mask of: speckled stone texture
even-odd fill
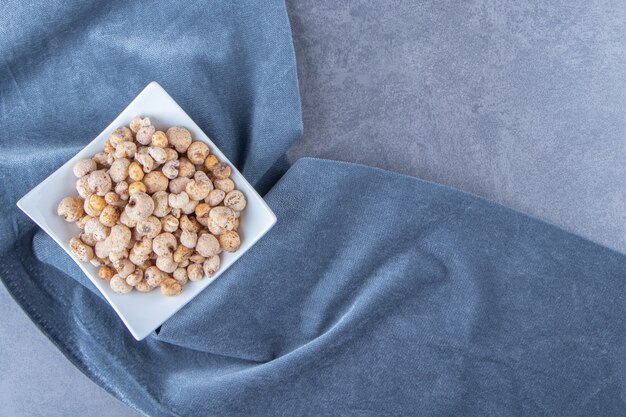
[[[311,1],[287,0],[298,63],[305,132],[303,140],[290,152],[293,160],[305,155],[359,162],[409,174],[469,191],[531,214],[626,254],[626,8],[621,0],[526,2],[479,0],[452,2],[430,1]]]

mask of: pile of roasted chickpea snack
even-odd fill
[[[158,287],[165,296],[179,295],[188,280],[197,281],[214,274],[220,267],[220,252],[235,252],[241,246],[238,231],[240,213],[247,206],[245,197],[230,178],[231,168],[219,161],[204,142],[192,140],[191,132],[182,127],[171,127],[165,132],[156,130],[149,118],[135,117],[129,125],[117,128],[105,143],[104,150],[91,158],[78,161],[73,168],[78,196],[65,197],[58,206],[58,214],[82,229],[82,233],[70,241],[71,251],[82,261],[98,266],[100,278],[109,281],[112,289],[118,293],[128,293],[134,289],[147,293]]]

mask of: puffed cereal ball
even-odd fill
[[[129,165],[128,170],[128,176],[134,181],[141,181],[143,178],[145,174],[142,166],[139,162],[135,161],[134,161]]]
[[[166,135],[169,143],[171,145],[175,148],[177,152],[181,153],[185,153],[190,145],[192,141],[191,135],[189,131],[182,127],[171,127],[166,131]]]
[[[233,190],[226,195],[223,201],[225,206],[239,212],[245,209],[247,203],[244,195],[241,191],[237,190]]]
[[[114,275],[110,281],[110,286],[113,291],[117,293],[123,294],[128,293],[132,291],[133,287],[126,282],[126,280],[119,275]]]
[[[160,234],[155,238],[153,239],[153,243],[152,247],[155,254],[159,256],[164,255],[169,255],[173,253],[177,247],[177,240],[175,236],[171,233],[166,232]]]
[[[83,217],[84,211],[84,202],[81,197],[66,197],[62,199],[57,208],[57,214],[63,217],[65,221],[71,222],[75,222],[79,220]]]
[[[174,296],[179,295],[182,291],[182,285],[176,280],[172,278],[167,278],[162,282],[160,286],[162,294],[166,296]]]
[[[227,179],[217,179],[213,181],[215,188],[219,189],[225,192],[226,193],[233,191],[235,187],[234,182],[229,178],[225,178]]]
[[[151,194],[155,193],[159,191],[166,191],[169,185],[169,181],[167,177],[162,173],[158,171],[153,171],[145,175],[143,182],[146,186],[147,192]]]
[[[89,173],[88,184],[90,190],[100,196],[103,196],[112,189],[112,181],[110,176],[103,170],[97,170]]]
[[[195,141],[190,144],[187,150],[187,157],[189,161],[196,165],[203,164],[210,152],[208,145],[203,142]]]
[[[94,257],[94,253],[93,249],[78,238],[75,237],[70,240],[70,248],[72,252],[80,261],[87,262]]]
[[[91,159],[83,159],[76,162],[73,168],[73,172],[76,177],[80,178],[88,174],[97,169],[97,165],[95,161]]]
[[[130,122],[129,126],[130,128],[133,133],[137,133],[142,127],[151,126],[151,122],[149,118],[146,118],[136,117]]]
[[[98,276],[102,279],[108,281],[110,281],[115,274],[115,272],[114,268],[107,266],[101,266],[98,271]]]
[[[103,209],[107,206],[105,198],[92,193],[85,201],[84,204],[84,211],[91,216],[95,217],[99,216]]]
[[[219,253],[220,249],[220,244],[217,238],[211,234],[202,234],[197,240],[195,248],[199,255],[205,258],[210,257]]]
[[[202,280],[203,276],[203,268],[202,264],[198,263],[191,263],[187,268],[187,275],[189,280],[192,281],[198,281]]]
[[[128,127],[122,126],[113,131],[111,135],[108,140],[111,145],[115,148],[122,142],[132,142],[133,138],[132,131]]]
[[[240,244],[240,238],[237,232],[230,230],[223,230],[218,237],[220,246],[223,251],[228,252],[235,252],[239,248]]]
[[[220,257],[217,255],[213,255],[205,260],[203,264],[203,270],[205,275],[210,277],[212,275],[219,269],[220,265]]]
[[[131,220],[139,221],[143,220],[153,214],[154,208],[154,202],[148,194],[144,193],[136,193],[130,196],[129,201],[125,208],[125,211]]]
[[[167,147],[169,143],[167,137],[165,133],[161,131],[156,131],[152,136],[151,141],[151,145],[154,146],[158,147],[163,148]]]
[[[108,227],[112,227],[116,225],[120,217],[120,211],[118,207],[107,205],[102,211],[99,217],[100,223]]]

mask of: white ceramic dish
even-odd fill
[[[154,330],[195,297],[226,270],[267,232],[272,228],[276,221],[276,216],[262,198],[206,135],[158,83],[152,81],[108,127],[76,155],[29,192],[16,204],[22,210],[59,244],[74,260],[105,297],[136,339],[141,340]],[[59,201],[64,197],[70,195],[77,195],[75,188],[76,179],[72,171],[74,163],[79,159],[88,158],[101,151],[105,142],[116,127],[127,125],[137,115],[150,117],[156,128],[162,130],[172,126],[181,126],[186,128],[192,133],[193,139],[206,142],[217,157],[232,167],[232,178],[237,188],[245,194],[248,204],[242,215],[239,231],[242,240],[240,248],[234,253],[221,253],[221,267],[213,277],[186,284],[181,295],[174,297],[164,297],[158,289],[149,293],[132,292],[128,294],[118,294],[112,291],[108,283],[97,276],[97,267],[77,260],[69,250],[69,240],[81,231],[76,225],[64,221],[56,212]]]

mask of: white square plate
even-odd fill
[[[276,221],[276,216],[262,198],[235,167],[162,87],[157,82],[151,82],[106,129],[76,155],[33,189],[16,204],[64,249],[75,261],[108,301],[137,340],[144,338],[190,301],[216,279],[265,234],[272,228]],[[212,153],[232,168],[232,178],[237,188],[243,192],[247,199],[247,208],[242,212],[239,230],[241,237],[241,246],[235,253],[221,253],[221,266],[214,276],[197,282],[190,282],[185,285],[182,293],[175,297],[165,297],[157,290],[147,293],[133,291],[127,294],[118,294],[112,291],[108,282],[99,278],[97,274],[98,267],[80,261],[70,252],[69,240],[81,232],[75,224],[66,222],[57,213],[57,204],[67,195],[77,195],[75,187],[76,180],[72,170],[74,164],[77,160],[91,157],[98,152],[102,151],[104,144],[114,129],[123,125],[128,126],[131,120],[137,115],[150,117],[152,122],[158,130],[164,130],[172,126],[181,126],[187,128],[192,134],[193,140],[199,140],[208,144]]]

